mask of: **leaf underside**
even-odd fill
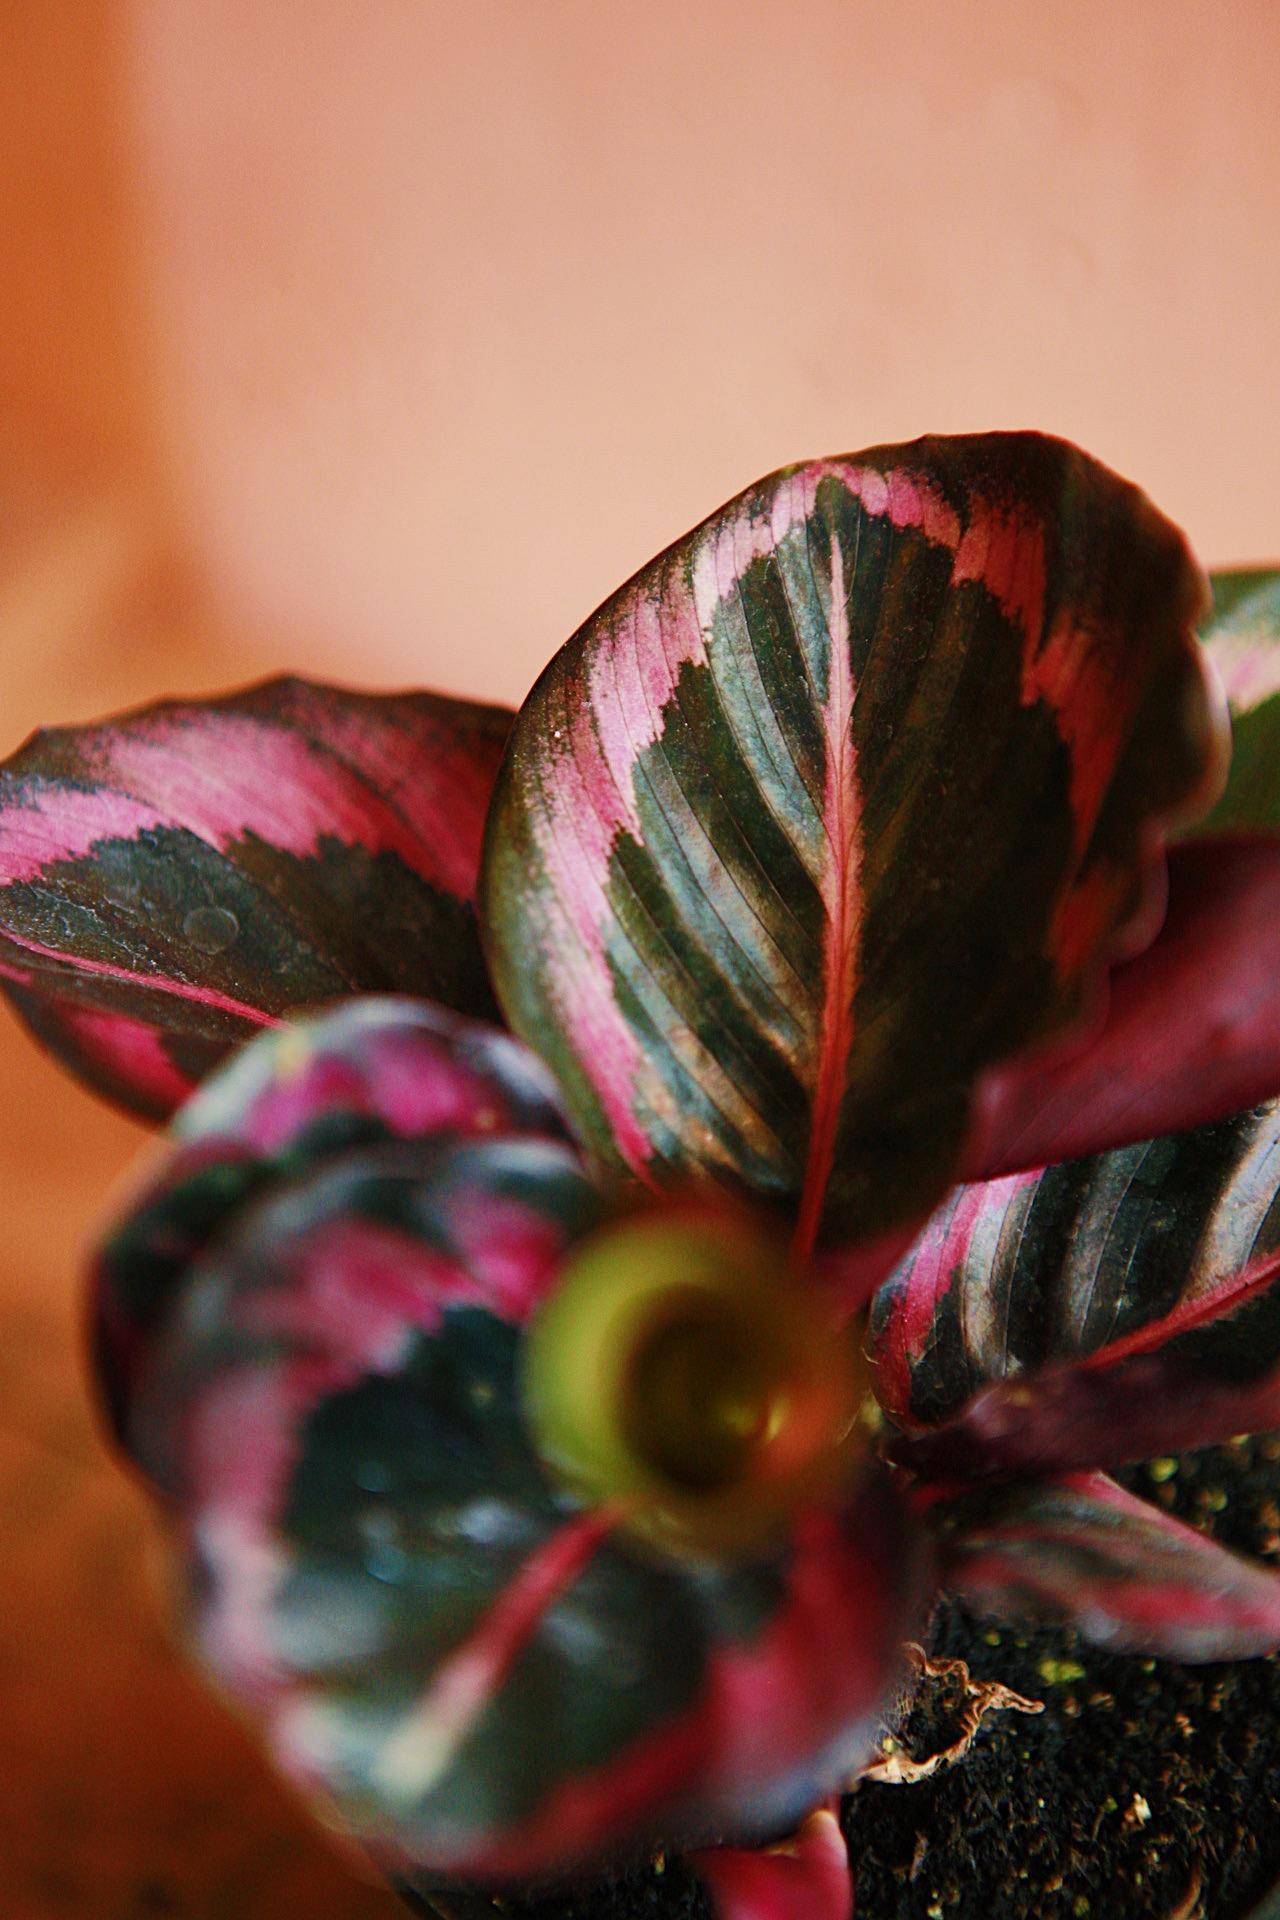
[[[1218,1121],[1275,1094],[1280,1085],[1280,971],[1274,963],[1274,929],[1280,921],[1280,838],[1256,833],[1179,844],[1170,851],[1168,912],[1158,937],[1146,951],[1118,968],[1112,976],[1105,1021],[1085,1045],[1058,1060],[998,1072],[985,1092],[983,1132],[964,1175],[977,1178],[1042,1166]]]
[[[948,1502],[934,1513],[942,1537],[942,1577],[946,1587],[979,1613],[1072,1625],[1094,1644],[1186,1662],[1254,1657],[1280,1647],[1280,1574],[1258,1562],[1251,1562],[1127,1492],[1104,1475],[1093,1472],[1027,1486],[1000,1487]]]
[[[706,1850],[695,1856],[693,1862],[711,1897],[715,1920],[852,1920],[853,1886],[847,1847],[834,1809],[823,1807],[814,1812],[795,1836],[778,1846],[748,1851],[729,1847]]]
[[[422,694],[368,696],[285,678],[210,702],[166,702],[96,726],[38,734],[0,770],[0,983],[40,1040],[97,1091],[149,1119],[167,1116],[227,1051],[292,1010],[360,992],[413,992],[480,1016],[494,1011],[473,905],[483,821],[511,716],[503,710]]]
[[[1232,754],[1225,791],[1206,819],[1187,828],[1170,854],[1168,915],[1156,941],[1114,974],[1105,1024],[1086,1044],[1056,1061],[999,1072],[986,1090],[985,1129],[964,1172],[983,1177],[1063,1159],[1214,1121],[1270,1096],[1280,1088],[1280,975],[1272,963],[1273,930],[1280,911],[1280,572],[1256,569],[1212,575],[1214,607],[1202,638],[1228,697],[1233,724]]]
[[[879,1233],[920,1215],[945,1187],[963,1153],[974,1086],[993,1064],[1071,1023],[1089,1003],[1100,968],[1148,905],[1153,824],[1205,794],[1218,746],[1190,631],[1202,586],[1179,535],[1135,491],[1060,442],[1013,435],[920,443],[787,469],[747,491],[638,574],[562,648],[520,714],[497,790],[487,837],[481,904],[498,991],[512,1024],[549,1059],[590,1147],[652,1185],[697,1175],[771,1195],[798,1215],[798,1246]]]

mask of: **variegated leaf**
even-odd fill
[[[952,1476],[1117,1464],[1280,1423],[1280,1101],[1204,1129],[957,1191],[872,1303],[872,1341],[878,1396],[907,1436],[895,1449],[926,1475]]]
[[[522,1381],[530,1316],[557,1285],[566,1253],[601,1228],[606,1203],[564,1138],[517,1041],[400,1006],[341,1008],[309,1029],[261,1038],[184,1111],[172,1162],[114,1238],[105,1266],[111,1292],[145,1328],[145,1358],[121,1379],[121,1425],[136,1456],[167,1493],[168,1519],[185,1556],[188,1601],[202,1658],[260,1722],[281,1767],[321,1798],[399,1883],[429,1888],[452,1875],[495,1881],[560,1872],[655,1845],[775,1832],[800,1819],[869,1749],[896,1676],[900,1636],[917,1622],[928,1590],[921,1532],[879,1462],[867,1461],[794,1513],[767,1543],[725,1560],[665,1551],[626,1532],[621,1505],[583,1497],[543,1463]]]
[[[369,998],[341,1003],[327,1014],[287,1024],[247,1047],[185,1105],[173,1129],[172,1144],[104,1243],[92,1277],[92,1305],[99,1376],[114,1423],[121,1434],[148,1352],[191,1264],[246,1205],[308,1170],[319,1168],[357,1147],[397,1140],[533,1135],[562,1142],[568,1135],[553,1083],[540,1062],[508,1034],[443,1009],[407,999]]]
[[[1093,1472],[1035,1484],[996,1488],[939,1504],[932,1512],[940,1533],[943,1583],[979,1613],[1070,1625],[1095,1644],[1184,1662],[1241,1659],[1280,1648],[1280,1573],[1242,1557],[1127,1492],[1103,1474]]]
[[[515,1027],[550,1060],[589,1145],[652,1185],[695,1174],[772,1195],[798,1213],[797,1245],[880,1233],[923,1215],[964,1153],[973,1090],[993,1064],[1064,1029],[1088,1007],[1103,963],[1149,932],[1159,822],[1213,796],[1220,745],[1191,631],[1204,588],[1179,534],[1137,492],[1062,442],[1012,435],[923,442],[789,468],[749,489],[635,576],[562,649],[522,709],[497,791],[486,844],[482,907],[499,994]]]
[[[484,815],[511,717],[503,710],[427,695],[366,696],[296,680],[276,680],[211,702],[167,702],[100,725],[38,734],[0,770],[0,981],[37,1036],[94,1088],[148,1118],[165,1117],[226,1052],[291,1009],[359,992],[410,991],[477,1015],[493,1009],[476,933],[473,900]]]

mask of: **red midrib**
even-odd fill
[[[466,1638],[441,1663],[427,1689],[385,1751],[381,1769],[383,1787],[411,1798],[426,1790],[430,1777],[417,1775],[414,1750],[420,1734],[440,1730],[427,1748],[442,1771],[501,1687],[545,1617],[578,1578],[629,1510],[625,1502],[613,1502],[585,1511],[565,1523],[531,1553]]]
[[[5,944],[42,959],[54,960],[72,972],[115,980],[230,1014],[262,1027],[278,1027],[284,1024],[284,1019],[218,991],[163,976],[154,976],[115,964],[67,954],[6,929],[0,937]]]
[[[826,752],[823,823],[830,852],[822,883],[825,917],[823,948],[823,992],[807,1158],[792,1251],[797,1261],[809,1258],[816,1240],[832,1168],[853,1033],[853,1008],[859,923],[856,772],[851,730],[853,696],[843,558],[837,537],[832,536],[829,688],[823,717]]]
[[[1280,1270],[1280,1249],[1249,1262],[1230,1286],[1209,1291],[1174,1308],[1168,1315],[1116,1340],[1075,1362],[1073,1371],[1100,1371],[1125,1360],[1162,1348],[1171,1340],[1228,1316],[1273,1283]]]

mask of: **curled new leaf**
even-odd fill
[[[943,1476],[1117,1464],[1280,1423],[1280,1103],[1275,1102],[1207,1128],[959,1191],[939,1212],[873,1303],[873,1349],[880,1402],[907,1433],[898,1450],[922,1471]]]
[[[1212,576],[1213,610],[1202,637],[1221,678],[1232,716],[1233,742],[1229,781],[1216,807],[1194,830],[1203,838],[1241,831],[1280,834],[1280,568],[1225,571]]]
[[[552,1063],[579,1128],[595,1150],[653,1185],[695,1173],[771,1195],[796,1211],[796,1244],[880,1233],[920,1216],[944,1188],[965,1149],[973,1091],[991,1066],[1073,1023],[1120,944],[1149,936],[1151,857],[1160,821],[1212,797],[1220,745],[1191,632],[1203,586],[1179,534],[1133,489],[1061,442],[1013,435],[919,443],[786,469],[745,492],[639,573],[562,648],[520,714],[499,783],[486,841],[482,904],[499,993],[513,1023]]]
[[[411,991],[478,1015],[493,1007],[475,928],[473,900],[484,817],[511,716],[503,710],[424,694],[360,695],[297,680],[277,680],[210,703],[167,702],[98,726],[38,734],[0,770],[0,983],[41,1040],[94,1088],[148,1118],[167,1116],[228,1050],[295,1008],[362,991]]]
[[[1235,1659],[1271,1652],[1280,1641],[1280,1578],[1274,1570],[1242,1558],[1124,1490],[1106,1476],[1095,1472],[1034,1484],[991,1489],[942,1504],[932,1515],[941,1532],[943,1583],[980,1613],[1072,1625],[1089,1641],[1119,1650],[1137,1650],[1184,1662]]]
[[[495,1881],[560,1871],[660,1844],[777,1832],[796,1822],[868,1752],[926,1587],[920,1532],[881,1465],[861,1451],[835,1481],[814,1483],[758,1537],[734,1530],[732,1554],[641,1531],[630,1509],[654,1497],[655,1476],[587,1490],[549,1454],[529,1384],[528,1349],[578,1258],[624,1230],[558,1126],[537,1064],[508,1036],[400,1003],[349,1007],[260,1040],[185,1111],[171,1161],[111,1241],[99,1282],[139,1338],[134,1364],[117,1375],[120,1425],[135,1456],[166,1492],[198,1645],[215,1674],[256,1715],[281,1766],[332,1806],[397,1882],[425,1887],[449,1874]],[[706,1455],[701,1374],[737,1393],[743,1356],[686,1303],[715,1300],[732,1320],[733,1288],[702,1286],[692,1257],[642,1320],[648,1380],[673,1391],[691,1424],[675,1467],[685,1518],[697,1509],[699,1472],[729,1492],[746,1438],[725,1457]],[[641,1424],[634,1442],[665,1462],[673,1430]],[[667,1238],[682,1231],[679,1209],[654,1214]],[[703,1267],[719,1245],[703,1233]],[[755,1453],[774,1444],[772,1417]]]

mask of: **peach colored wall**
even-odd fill
[[[856,0],[395,0],[299,9],[252,0],[153,0],[132,10],[130,102],[166,447],[192,539],[220,592],[246,618],[288,630],[331,669],[519,695],[555,644],[624,576],[729,493],[785,459],[938,430],[1033,424],[1069,435],[1145,484],[1209,559],[1254,557],[1280,547],[1280,170],[1276,119],[1280,10],[1269,0],[1066,0],[1066,4],[863,4]]]

